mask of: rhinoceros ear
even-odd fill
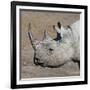
[[[57,25],[60,30],[61,28],[61,23],[59,22],[58,21]]]
[[[36,46],[35,42],[37,41],[33,36],[33,35],[31,31],[31,24],[29,22],[28,31],[28,35],[31,42],[33,48],[34,48],[35,50]]]
[[[57,25],[53,25],[53,29],[59,34],[61,33],[62,35],[62,31],[64,30],[63,24],[62,26],[60,22],[58,22]]]
[[[46,30],[44,30],[44,33],[43,40],[52,40],[52,39],[48,34]]]
[[[53,29],[58,33],[61,33],[61,23],[59,22],[58,21],[57,25],[53,25]]]

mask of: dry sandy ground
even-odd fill
[[[35,66],[33,62],[33,58],[34,54],[33,52],[34,52],[30,42],[29,40],[28,33],[28,25],[30,22],[32,27],[32,31],[34,35],[34,37],[35,37],[40,40],[42,39],[44,30],[46,29],[49,35],[53,38],[54,38],[56,34],[52,27],[52,25],[54,25],[59,21],[61,22],[63,26],[69,25],[76,21],[80,19],[80,14],[74,13],[57,12],[49,12],[33,11],[29,11],[21,10],[20,16],[21,24],[20,32],[21,34],[21,39],[20,37],[21,43],[20,47],[21,49],[21,66],[20,64],[21,68],[21,78],[31,78],[48,77],[53,77],[58,76],[56,77],[65,76],[73,76],[80,75],[80,73],[77,63],[73,63],[73,62],[67,64],[61,67],[57,68],[46,68],[48,67],[44,68],[39,66]]]

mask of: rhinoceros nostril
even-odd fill
[[[39,59],[35,57],[34,58],[34,63],[35,65],[39,65],[38,60],[39,62]]]
[[[39,59],[35,57],[35,58],[38,62]]]

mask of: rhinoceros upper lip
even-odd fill
[[[34,64],[37,65],[43,65],[43,62],[39,62],[41,61],[39,59],[35,57],[34,60]]]
[[[34,57],[34,64],[37,65],[38,65],[38,58]]]

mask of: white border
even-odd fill
[[[16,52],[17,50],[16,54],[17,52],[16,57],[17,57],[16,62],[17,62],[16,65],[17,65],[16,70],[17,71],[16,74],[17,72],[16,78],[17,76],[16,81],[17,85],[28,84],[44,83],[61,82],[65,82],[80,81],[84,81],[84,9],[77,9],[63,8],[57,8],[45,7],[41,7],[27,6],[17,6],[16,9],[16,30],[17,34],[16,38],[17,46],[16,44],[17,49]],[[81,12],[80,17],[80,59],[83,61],[80,61],[80,69],[81,67],[80,72],[80,76],[75,76],[61,77],[57,77],[43,78],[32,78],[24,79],[20,80],[19,75],[20,77],[20,64],[19,66],[20,62],[20,56],[19,58],[20,54],[19,56],[20,52],[19,54],[20,50],[19,52],[20,48],[19,50],[20,46],[19,48],[19,41],[20,43],[19,38],[19,34],[20,36],[19,31],[19,29],[20,25],[19,27],[20,23],[19,25],[20,21],[19,16],[20,12],[19,14],[20,9],[27,9],[31,10],[29,9],[38,10],[43,10],[58,11],[65,11],[72,12],[70,11],[75,12]]]

